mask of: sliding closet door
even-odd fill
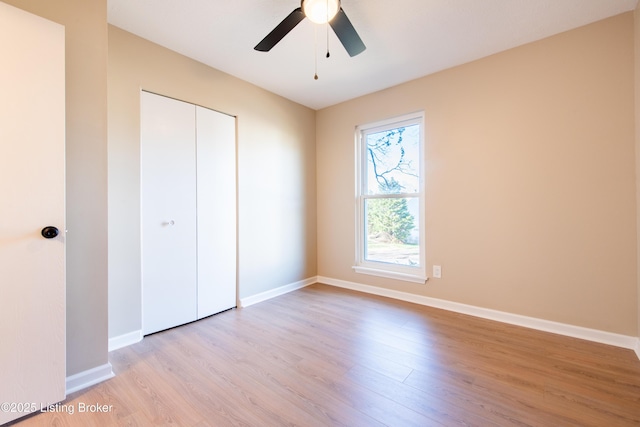
[[[148,334],[195,320],[197,313],[196,268],[196,177],[195,160],[196,156],[195,141],[195,109],[193,105],[142,91],[141,98],[141,205],[143,318],[143,333]]]
[[[202,318],[236,306],[236,184],[235,118],[224,114],[200,107],[196,107],[197,139],[197,174],[198,258],[198,319]]]

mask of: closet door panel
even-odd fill
[[[206,108],[196,107],[197,149],[197,196],[198,236],[197,240],[198,266],[198,318],[205,317],[236,306],[236,175],[235,118]]]
[[[141,98],[141,196],[143,333],[147,334],[196,320],[197,313],[196,268],[196,193],[195,107],[187,103],[142,91]]]

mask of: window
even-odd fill
[[[426,281],[424,246],[424,190],[423,167],[424,160],[423,112],[358,127],[356,137],[357,159],[356,260],[354,268],[357,272],[421,283]]]

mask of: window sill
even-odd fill
[[[418,275],[403,273],[392,271],[359,266],[353,266],[353,269],[358,273],[366,274],[376,276],[393,279],[405,281],[414,283],[425,284],[428,279],[428,277],[422,275]]]

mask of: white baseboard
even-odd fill
[[[640,340],[635,337],[576,326],[484,308],[449,301],[402,292],[346,281],[319,276],[318,282],[334,286],[391,298],[478,317],[552,333],[563,335],[634,350],[640,359]]]
[[[245,298],[240,298],[240,306],[244,308],[276,297],[305,287],[318,282],[318,277],[313,277],[307,279],[283,286]]]
[[[109,352],[140,342],[143,338],[142,330],[138,330],[132,332],[117,336],[109,339],[108,344],[108,350]]]
[[[109,363],[81,372],[70,376],[66,378],[66,394],[68,395],[75,392],[89,387],[111,378],[115,376],[110,363]]]

